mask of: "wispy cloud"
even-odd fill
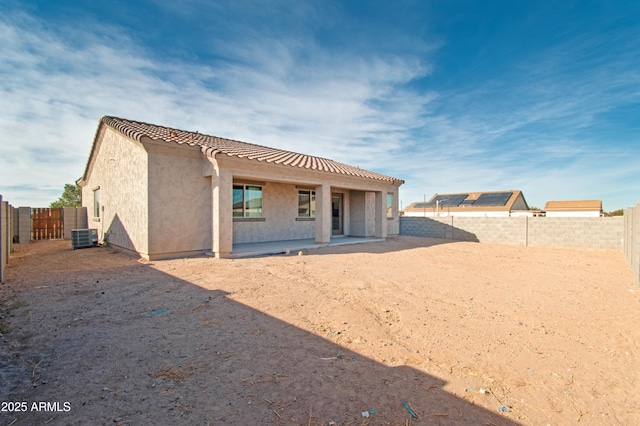
[[[235,59],[205,65],[173,60],[161,61],[137,44],[122,29],[88,21],[82,26],[53,28],[24,13],[12,13],[0,18],[0,35],[4,41],[0,53],[6,60],[0,66],[0,72],[8,77],[1,82],[0,123],[10,144],[2,144],[0,151],[3,172],[1,189],[9,199],[15,187],[20,183],[42,188],[53,183],[61,188],[81,175],[99,117],[106,114],[115,115],[334,158],[366,167],[372,167],[387,150],[397,148],[417,124],[423,107],[430,100],[402,90],[404,84],[429,72],[416,58],[333,55],[308,40],[295,42],[293,46],[281,40],[263,37],[259,45],[253,39],[234,47]],[[300,43],[304,43],[306,61],[300,61]],[[41,197],[29,202],[49,203]]]
[[[613,193],[620,197],[619,184],[627,178],[626,191],[637,192],[639,186],[633,183],[637,174],[636,160],[640,150],[638,144],[610,143],[619,141],[614,128],[607,141],[595,128],[603,123],[602,116],[622,106],[638,104],[640,100],[640,59],[636,53],[640,47],[638,38],[627,32],[618,36],[618,45],[606,52],[593,53],[602,42],[601,37],[583,35],[538,52],[502,71],[498,79],[484,81],[479,87],[467,86],[439,94],[438,113],[427,118],[424,130],[424,142],[416,145],[412,156],[424,159],[422,163],[406,158],[408,180],[402,191],[413,195],[407,201],[421,199],[423,191],[429,196],[436,192],[502,189],[523,189],[526,195],[540,205],[550,198],[614,198]]]

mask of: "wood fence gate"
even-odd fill
[[[58,239],[63,239],[63,208],[32,208],[31,212],[32,216],[32,240]]]

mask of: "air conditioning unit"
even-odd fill
[[[76,248],[91,247],[96,246],[98,242],[98,234],[97,229],[74,229],[71,231],[72,249],[75,250]]]

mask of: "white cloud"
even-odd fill
[[[429,71],[414,60],[395,57],[334,57],[311,43],[305,47],[307,60],[301,63],[294,48],[280,41],[264,39],[262,45],[235,46],[236,52],[247,60],[204,65],[159,59],[136,44],[117,27],[106,27],[94,22],[85,22],[84,26],[53,28],[32,17],[18,13],[0,17],[0,35],[4,41],[0,53],[6,60],[0,66],[0,72],[7,76],[0,84],[3,95],[0,101],[0,124],[9,143],[0,145],[0,158],[3,195],[13,203],[46,205],[52,200],[50,193],[81,176],[99,118],[103,115],[114,115],[323,156],[367,167],[373,166],[386,151],[399,147],[420,116],[425,100],[398,89],[401,85]],[[27,192],[15,189],[29,187]]]
[[[604,134],[601,127],[607,125],[606,115],[614,115],[618,108],[638,104],[640,100],[640,58],[637,53],[640,43],[632,33],[620,33],[616,48],[602,51],[603,37],[590,34],[577,37],[551,48],[535,52],[523,62],[503,71],[495,80],[483,81],[481,87],[465,87],[438,94],[446,106],[438,115],[429,116],[424,131],[427,136],[412,154],[406,156],[407,183],[401,188],[405,205],[437,193],[509,189],[522,189],[530,203],[542,206],[548,199],[568,199],[595,198],[605,200],[605,209],[621,208],[634,203],[639,187],[637,159],[640,154],[638,140],[625,144],[614,125]],[[410,161],[417,157],[423,161]]]

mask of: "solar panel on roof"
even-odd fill
[[[431,201],[424,203],[418,203],[413,207],[418,208],[434,208],[438,207],[440,208],[453,207],[457,207],[461,203],[467,198],[468,194],[456,194],[452,195],[438,195],[434,197]]]
[[[500,192],[498,193],[485,193],[481,194],[475,202],[473,206],[504,206],[511,197],[513,193],[511,192]]]
[[[467,198],[468,194],[459,194],[461,195],[456,195],[448,196],[446,200],[444,203],[445,206],[456,207],[461,203]]]

